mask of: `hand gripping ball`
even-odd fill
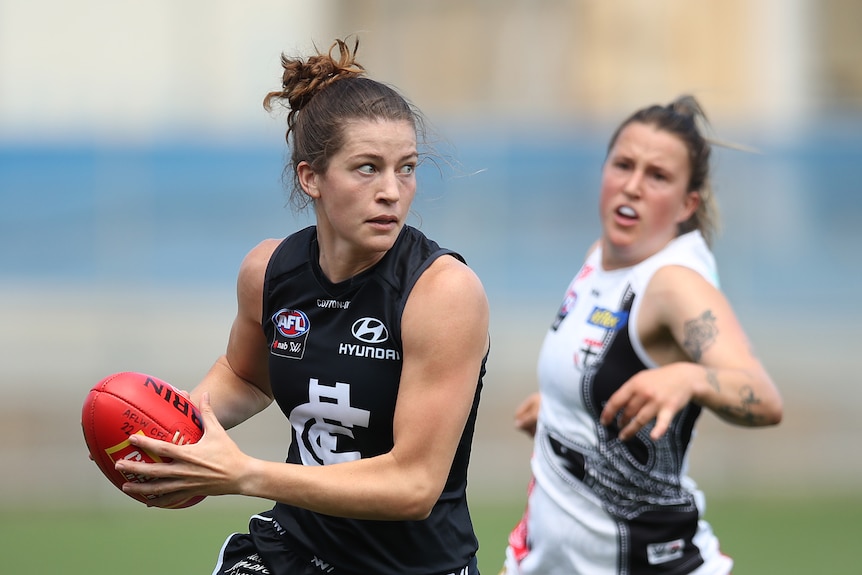
[[[203,422],[199,410],[171,384],[149,375],[133,372],[119,372],[104,378],[92,388],[85,399],[82,411],[82,424],[85,441],[92,457],[104,475],[119,489],[126,482],[145,482],[150,479],[145,476],[121,473],[115,469],[115,463],[121,459],[150,462],[160,462],[166,460],[130,444],[129,437],[134,434],[141,434],[158,439],[179,444],[195,443],[203,436]],[[199,503],[205,497],[196,496],[175,504],[170,508],[185,508]],[[146,503],[147,497],[131,495],[135,499]]]

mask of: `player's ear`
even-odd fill
[[[319,176],[306,161],[301,161],[297,167],[297,179],[304,192],[313,199],[317,199],[319,196],[318,182]]]
[[[676,223],[687,222],[696,212],[701,202],[701,196],[699,191],[695,190],[686,193],[683,199],[683,204],[682,209]]]

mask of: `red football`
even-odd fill
[[[119,489],[126,482],[147,482],[149,477],[122,473],[115,469],[115,463],[121,459],[150,462],[164,461],[163,459],[131,445],[128,438],[134,433],[180,444],[195,443],[203,436],[203,422],[199,410],[171,384],[149,375],[132,372],[120,372],[104,378],[91,389],[84,402],[82,413],[82,424],[85,441],[92,457],[104,475]],[[175,508],[190,507],[205,498],[197,495],[170,507]],[[146,496],[131,496],[139,501],[146,502]]]

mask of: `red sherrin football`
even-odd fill
[[[145,482],[150,479],[144,476],[120,473],[115,468],[115,463],[121,459],[129,459],[151,463],[165,460],[131,445],[128,438],[133,434],[141,434],[163,440],[183,444],[196,442],[203,436],[203,423],[199,410],[174,387],[168,383],[149,375],[132,372],[120,372],[104,378],[91,389],[84,402],[82,413],[82,425],[85,440],[92,458],[106,477],[119,488],[126,482]],[[170,508],[181,508],[188,507],[200,502],[205,497],[197,496],[183,501]],[[139,501],[146,502],[147,498],[143,496],[131,496]]]

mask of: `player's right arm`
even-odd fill
[[[263,286],[266,268],[270,258],[280,240],[268,239],[255,246],[245,257],[240,267],[237,282],[237,313],[231,328],[225,354],[218,358],[201,382],[191,393],[191,400],[198,406],[204,392],[208,392],[213,409],[220,423],[228,430],[266,408],[273,400],[268,371],[268,348],[261,325]]]

